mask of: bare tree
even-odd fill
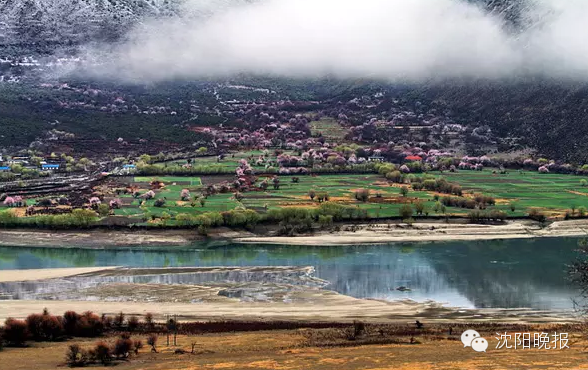
[[[568,272],[570,280],[579,288],[580,292],[579,296],[573,299],[574,308],[583,316],[588,315],[588,239],[581,239],[578,243],[578,257],[572,264],[568,266]]]

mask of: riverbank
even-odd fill
[[[413,322],[419,320],[425,322],[451,323],[488,322],[513,323],[569,323],[578,321],[570,315],[562,316],[552,312],[520,309],[463,309],[446,307],[436,302],[421,303],[407,300],[390,302],[365,299],[357,299],[331,292],[321,295],[313,295],[313,303],[255,302],[223,301],[194,303],[158,302],[126,302],[65,300],[61,301],[45,300],[5,300],[0,306],[0,323],[9,317],[24,319],[31,313],[42,312],[45,308],[53,313],[58,314],[71,310],[79,312],[93,311],[99,314],[114,315],[122,311],[127,315],[143,315],[151,312],[157,321],[164,321],[167,315],[176,315],[181,321],[209,321],[220,320],[318,322],[341,322],[350,323],[356,320],[377,323]]]
[[[541,223],[525,220],[523,221],[513,221],[498,225],[489,225],[462,223],[448,223],[440,222],[432,223],[396,224],[381,224],[352,226],[343,231],[292,237],[274,236],[238,238],[234,241],[242,243],[305,245],[323,245],[327,246],[338,245],[377,244],[400,242],[468,241],[474,241],[508,239],[521,239],[551,237],[571,237],[588,236],[588,220],[574,220],[554,222],[544,227]]]
[[[313,234],[294,236],[274,236],[271,231],[260,234],[223,228],[212,230],[208,238],[197,235],[196,231],[184,229],[146,230],[94,230],[74,231],[16,230],[0,230],[0,246],[87,248],[148,247],[177,247],[188,246],[198,242],[230,242],[264,244],[307,245],[337,245],[376,244],[400,242],[462,241],[555,237],[571,237],[588,236],[588,219],[555,222],[546,225],[530,220],[509,221],[504,224],[472,224],[462,220],[452,220],[448,223],[441,221],[418,222],[411,225],[403,223],[339,225],[339,231],[317,231]]]
[[[448,306],[442,302],[405,299],[391,301],[355,298],[328,290],[328,282],[314,277],[313,267],[299,267],[277,266],[273,267],[230,267],[133,269],[129,268],[91,268],[14,270],[0,271],[0,288],[6,297],[0,305],[0,322],[9,317],[24,318],[31,313],[39,312],[46,308],[56,314],[71,310],[80,312],[91,311],[101,314],[113,315],[122,312],[128,315],[144,315],[149,312],[155,315],[156,319],[164,320],[166,315],[176,315],[183,320],[239,320],[262,321],[329,322],[351,322],[355,320],[382,323],[425,321],[430,322],[498,322],[529,323],[558,323],[575,321],[571,311],[544,311],[524,308],[510,309],[468,309]]]
[[[150,231],[140,230],[134,231],[118,230],[114,231],[102,230],[64,231],[29,230],[20,229],[16,230],[0,230],[0,246],[43,247],[86,248],[92,248],[133,247],[133,246],[140,247],[158,246],[165,247],[188,245],[193,242],[201,239],[196,236],[194,231],[186,230],[154,230]]]
[[[0,270],[0,283],[26,281],[31,281],[62,278],[84,274],[93,273],[105,272],[109,270],[115,269],[118,267],[84,267],[80,268],[65,268],[43,269],[33,269],[11,270]]]

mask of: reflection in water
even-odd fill
[[[187,285],[226,286],[225,282],[232,282],[234,290],[241,292],[260,291],[273,292],[278,286],[285,290],[292,290],[298,287],[311,288],[321,288],[329,283],[313,277],[314,267],[282,267],[278,268],[266,267],[245,268],[203,269],[196,270],[187,268],[181,269],[117,269],[97,274],[91,273],[72,277],[51,279],[36,281],[0,282],[0,294],[7,299],[79,299],[82,291],[86,289],[105,286],[111,284],[145,284],[170,285]]]
[[[537,309],[559,310],[572,308],[571,298],[576,295],[575,289],[566,281],[565,268],[575,257],[577,238],[545,238],[539,239],[475,242],[456,242],[421,244],[399,244],[379,246],[303,247],[293,246],[232,245],[203,249],[196,246],[192,249],[174,250],[98,250],[0,247],[0,269],[17,269],[98,266],[154,267],[211,266],[315,266],[316,277],[329,281],[328,289],[359,298],[373,298],[389,300],[408,298],[420,301],[430,299],[456,306],[471,308],[516,308],[525,307]],[[399,285],[411,288],[409,292],[398,292]]]

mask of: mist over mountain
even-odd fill
[[[588,46],[583,39],[587,26],[588,2],[581,0],[387,0],[344,1],[324,0],[0,0],[0,59],[0,81],[18,81],[36,84],[46,80],[63,82],[73,78],[129,86],[185,81],[239,80],[243,75],[250,85],[280,92],[279,97],[321,100],[335,103],[382,91],[410,102],[439,103],[461,124],[488,127],[505,140],[513,138],[547,156],[564,160],[587,159],[588,93]],[[69,60],[56,62],[52,58],[64,57]],[[38,58],[31,63],[30,54]]]
[[[440,0],[433,2],[426,0],[370,0],[364,1],[304,0],[214,1],[184,1],[174,17],[146,17],[137,22],[116,44],[96,45],[86,50],[84,57],[89,60],[100,59],[104,68],[92,70],[97,74],[131,81],[183,79],[248,73],[303,78],[330,76],[341,78],[373,78],[396,82],[419,82],[449,78],[510,78],[522,75],[543,75],[570,78],[584,78],[588,73],[583,61],[588,50],[573,37],[584,27],[582,15],[588,15],[588,7],[582,2],[571,0],[564,6],[554,0],[477,1],[461,0]]]
[[[84,0],[4,0],[0,5],[0,45],[26,44],[39,48],[46,44],[73,45],[95,75],[133,82],[199,78],[205,76],[225,76],[240,73],[269,74],[277,76],[312,78],[323,76],[347,78],[376,78],[392,81],[424,81],[448,78],[510,78],[525,75],[542,75],[576,79],[588,77],[588,69],[584,62],[588,49],[580,39],[588,11],[588,4],[580,0],[559,1],[551,0],[394,0],[341,1],[327,0]]]

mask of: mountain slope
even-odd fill
[[[201,2],[184,0],[0,0],[0,43],[4,44],[48,42],[53,43],[62,43],[98,41],[112,41],[122,36],[130,27],[148,17],[182,17],[187,18],[209,14],[215,10],[243,3],[255,2],[260,0],[201,0]],[[515,23],[528,0],[459,0],[478,3],[486,7],[488,11],[504,17],[506,22]]]
[[[62,43],[95,41],[115,39],[136,22],[146,17],[159,16],[174,16],[179,14],[181,10],[181,1],[173,0],[2,0],[0,4],[1,42],[12,44],[17,43],[58,42]]]

